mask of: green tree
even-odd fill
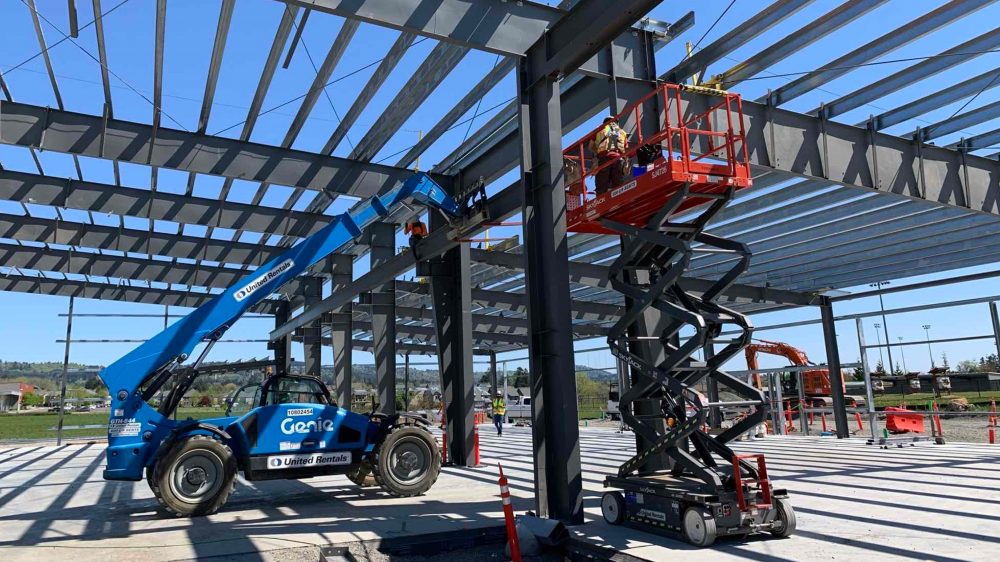
[[[877,362],[876,367],[874,373],[878,375],[885,375],[887,374],[884,367],[882,360],[881,359]]]
[[[94,378],[87,380],[84,385],[84,388],[97,392],[105,388],[104,384],[99,377],[94,377]]]
[[[528,371],[522,367],[518,367],[515,372],[513,376],[513,387],[525,387],[530,386],[530,376]]]
[[[43,405],[44,401],[43,397],[30,392],[22,395],[22,405],[28,407],[39,406]]]

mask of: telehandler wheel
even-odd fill
[[[358,468],[347,473],[347,477],[354,483],[361,488],[379,486],[372,472],[372,465],[366,460],[361,463]]]
[[[412,425],[403,425],[393,428],[376,450],[373,464],[375,480],[381,488],[390,494],[399,497],[406,497],[424,494],[435,483],[439,475],[442,461],[440,451],[434,438],[426,429]]]
[[[149,483],[160,504],[174,516],[185,517],[213,514],[223,506],[234,489],[237,464],[232,451],[228,446],[209,436],[203,435],[193,435],[174,444],[156,463]]]

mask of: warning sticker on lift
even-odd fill
[[[295,468],[305,468],[317,466],[332,465],[346,465],[352,463],[352,456],[350,452],[340,452],[338,453],[324,453],[293,455],[269,456],[267,462],[267,468],[271,470]]]
[[[114,437],[138,436],[141,429],[141,423],[137,422],[134,418],[114,418],[110,420],[108,431],[109,436]]]

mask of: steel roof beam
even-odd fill
[[[216,262],[243,265],[258,265],[282,252],[281,248],[195,236],[154,232],[150,234],[145,230],[113,227],[27,216],[0,214],[0,237],[23,241],[58,244],[116,251],[148,254],[187,259],[203,259]]]
[[[410,33],[405,32],[400,34],[354,101],[346,114],[342,117],[335,130],[320,152],[324,154],[331,154],[339,145],[373,97],[417,37]]]
[[[198,123],[197,132],[201,134],[206,133],[218,83],[218,79],[224,54],[233,12],[236,0],[223,0],[221,6],[206,82]],[[190,172],[185,193],[188,197],[192,194],[196,177],[196,173]]]
[[[358,197],[371,197],[385,184],[400,183],[412,174],[411,170],[363,162],[215,136],[205,135],[160,127],[153,144],[152,126],[113,119],[107,120],[106,127],[102,117],[88,115],[12,102],[2,101],[0,107],[0,142],[9,144],[206,174],[318,190],[330,189],[331,182],[342,193]],[[347,183],[334,180],[345,175],[357,179]],[[449,183],[449,177],[436,175],[435,181]]]
[[[299,135],[321,94],[325,94],[325,89],[329,80],[360,25],[358,21],[345,20],[315,76],[280,145],[283,148],[290,148]],[[270,184],[265,181],[259,185],[251,204],[259,204],[265,195]],[[296,187],[291,197],[283,207],[290,209],[301,195],[303,189]],[[291,241],[286,238],[282,245]]]
[[[985,232],[996,232],[996,225],[986,217],[980,215],[957,218],[937,217],[933,219],[927,218],[927,224],[923,224],[920,217],[904,219],[894,224],[890,223],[880,230],[874,229],[866,235],[857,233],[830,236],[820,240],[813,247],[803,246],[798,253],[782,256],[756,268],[752,265],[745,277],[746,282],[763,282],[786,277],[793,278],[802,271],[831,266],[839,260],[859,259],[878,252],[893,251],[912,247],[921,240],[933,237],[944,239],[956,230],[981,229]]]
[[[469,50],[449,43],[439,43],[431,52],[416,70],[372,126],[368,130],[354,148],[349,156],[351,160],[366,162],[371,161],[421,105],[450,73]],[[316,195],[305,210],[313,212],[322,212],[335,200],[328,191],[324,191]],[[297,191],[289,201],[289,207],[296,202],[301,193]]]
[[[810,115],[818,115],[822,112],[826,118],[831,119],[871,102],[979,56],[985,51],[1000,47],[1000,27],[992,30],[942,52],[935,56],[897,72],[872,84],[868,84],[833,101],[811,111]]]
[[[743,284],[734,284],[721,294],[733,300],[741,299],[782,304],[809,305],[815,304],[815,298],[811,295],[801,294],[785,291],[772,291],[762,287],[755,287]],[[608,266],[569,260],[570,281],[597,288],[610,288],[609,274],[610,270]],[[477,261],[519,270],[524,270],[523,255],[510,253],[472,250],[472,258]],[[683,278],[680,284],[684,290],[699,293],[707,291],[715,282],[693,278]]]
[[[514,71],[514,59],[508,57],[501,60],[443,117],[439,121],[433,128],[395,164],[399,167],[408,167],[447,131],[508,74]]]
[[[946,209],[905,203],[901,205],[886,207],[844,219],[829,222],[783,235],[746,241],[754,255],[749,271],[742,278],[746,280],[765,270],[770,270],[769,263],[796,257],[808,257],[816,252],[829,249],[832,244],[831,239],[843,240],[852,243],[886,234],[885,228],[901,227],[910,228],[923,225],[929,226],[944,221],[956,220],[975,215],[963,214],[958,209]],[[724,273],[729,268],[732,261],[714,260],[710,256],[699,260],[691,266],[691,271],[702,277],[710,277]],[[988,217],[978,215],[982,220]]]
[[[810,4],[814,0],[778,0],[749,19],[735,26],[732,30],[661,75],[661,80],[676,83],[682,83],[692,76],[703,72],[712,64]]]
[[[952,255],[968,257],[994,251],[996,246],[993,238],[1000,233],[1000,225],[972,225],[931,236],[923,236],[919,234],[920,238],[901,244],[886,246],[866,252],[862,255],[846,255],[839,258],[815,264],[811,269],[801,268],[796,270],[788,276],[800,286],[806,286],[810,283],[838,283],[839,288],[847,286],[841,284],[847,275],[888,266],[894,264],[901,265],[911,261],[926,264],[935,262],[936,258]]]
[[[203,264],[198,265],[170,260],[142,258],[131,255],[106,254],[50,247],[21,245],[0,243],[0,262],[4,267],[70,274],[177,284],[205,288],[228,288],[248,273],[241,269]]]
[[[764,96],[757,99],[757,103],[765,103],[770,99],[775,106],[784,104],[833,80],[849,72],[852,68],[894,51],[936,30],[949,23],[967,16],[997,0],[953,0],[948,3],[913,20],[877,38],[821,67],[814,71],[802,76]]]
[[[959,141],[948,146],[950,148],[961,150],[965,152],[984,149],[993,148],[1000,144],[1000,129],[994,129],[994,130],[979,134],[968,138],[964,138]],[[996,111],[995,104],[991,104],[984,113],[994,114]]]
[[[927,142],[954,133],[961,131],[966,128],[978,125],[1000,117],[1000,100],[951,117],[928,126],[919,128],[916,134],[920,140]],[[964,145],[960,142],[949,145],[950,147],[957,148]],[[988,146],[990,144],[982,144],[980,148]],[[974,147],[967,150],[975,150]]]
[[[154,193],[146,189],[59,178],[28,173],[3,170],[0,174],[0,199],[108,214],[172,221],[183,224],[200,225],[211,224],[226,228],[247,230],[259,233],[283,233],[298,236],[305,236],[321,228],[333,220],[333,216],[286,210],[274,207],[231,202],[209,198],[179,195],[162,191]]]
[[[283,0],[288,4],[411,33],[462,46],[507,55],[521,56],[553,24],[567,12],[560,9],[529,0],[508,1],[504,0],[436,0],[430,3],[419,0],[365,0],[361,2],[354,0]]]
[[[863,15],[885,3],[888,0],[848,0],[841,5],[790,34],[721,74],[712,78],[712,82],[721,83],[725,88],[729,88],[757,74],[806,47],[836,30],[852,22]]]
[[[1000,85],[1000,70],[992,69],[986,72],[923,97],[878,115],[870,119],[871,127],[876,131],[884,129],[923,115],[957,101],[980,93]],[[859,127],[867,127],[869,119],[855,124]]]
[[[743,100],[743,109],[746,121],[746,141],[751,164],[756,169],[780,170],[810,179],[823,179],[841,185],[897,194],[946,206],[957,207],[993,214],[1000,214],[1000,162],[946,148],[917,144],[911,140],[858,128],[853,126]],[[681,98],[688,112],[702,112],[714,100],[706,95],[684,92]],[[1000,28],[996,33],[1000,41]]]
[[[473,331],[472,337],[475,341],[520,345],[527,345],[527,337],[522,329],[521,333],[488,332],[478,331]],[[430,340],[436,336],[436,329],[432,326],[427,326],[408,324],[397,322],[395,328],[397,334],[406,337],[420,337]],[[372,326],[370,321],[359,320],[355,319],[352,323],[353,327],[367,332],[371,331]]]
[[[93,299],[122,301],[132,303],[165,305],[195,308],[208,301],[213,295],[170,289],[164,289],[123,285],[113,285],[73,279],[55,279],[15,274],[0,275],[0,291],[8,291]]]

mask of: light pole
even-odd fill
[[[878,350],[880,357],[880,363],[883,367],[884,371],[884,355],[883,355],[881,335],[879,331],[882,326],[880,323],[874,323],[874,327],[876,330],[876,334],[878,345],[879,345]]]
[[[900,350],[902,360],[904,373],[909,373],[908,369],[905,362],[905,351],[901,345]],[[902,345],[903,337],[899,336],[898,336],[897,339]]]
[[[932,351],[931,344],[929,337],[929,330],[932,326],[928,324],[922,326],[925,331],[926,338],[928,349],[928,351],[931,363],[931,369],[935,368],[935,364]]]
[[[886,340],[886,352],[888,356],[888,360],[891,374],[895,372],[891,350],[891,346],[889,346],[890,339],[889,337],[886,319],[883,299],[881,291],[881,287],[891,284],[887,281],[877,281],[879,282],[869,284],[871,287],[875,287],[877,289],[880,303],[880,308],[882,315],[882,325],[884,329],[884,333]]]

